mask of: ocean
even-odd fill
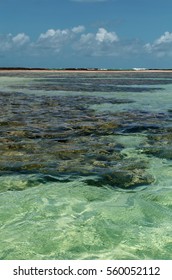
[[[172,95],[172,73],[168,72],[161,73],[132,71],[128,72],[11,72],[0,72],[0,260],[7,260],[134,260],[141,260],[172,259]]]

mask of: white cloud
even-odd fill
[[[29,36],[24,33],[20,33],[15,36],[14,36],[10,33],[6,35],[0,35],[0,51],[2,52],[9,51],[13,49],[20,49],[29,43],[30,39]]]
[[[27,36],[27,35],[23,33],[19,33],[19,34],[12,38],[12,41],[15,45],[20,46],[21,46],[29,42],[30,40],[29,36]]]
[[[46,33],[41,33],[39,37],[39,41],[40,40],[53,37],[56,33],[57,32],[53,29],[49,29]]]
[[[115,32],[110,32],[106,30],[106,29],[102,27],[98,29],[96,33],[92,33],[82,34],[79,40],[74,44],[75,49],[79,51],[80,53],[92,56],[112,55],[116,55],[119,50],[119,38]]]
[[[110,43],[119,41],[118,37],[115,32],[107,32],[107,30],[103,28],[99,28],[98,32],[96,34],[96,40],[101,43],[104,42],[110,42]]]
[[[3,35],[0,36],[0,50],[1,52],[6,51],[8,51],[11,47],[12,43],[11,40],[11,36],[13,35],[9,34],[5,36]]]
[[[85,27],[81,25],[80,25],[77,27],[72,28],[72,31],[75,33],[80,33],[85,31]]]
[[[87,44],[92,43],[93,40],[94,42],[94,35],[92,33],[88,33],[86,34],[82,34],[80,40],[81,43],[83,44]]]
[[[145,46],[144,47],[146,52],[154,55],[158,57],[170,56],[171,58],[172,54],[172,33],[171,33],[167,31],[166,32],[153,42],[152,44],[150,43],[145,44]]]
[[[65,29],[67,30],[63,30],[57,29],[58,30],[50,29],[45,32],[46,33],[41,33],[38,39],[38,42],[43,43],[45,43],[47,41],[53,44],[54,42],[54,44],[58,43],[67,39],[69,34],[69,30]]]
[[[44,33],[40,34],[40,35],[36,43],[34,44],[35,48],[41,49],[44,50],[53,50],[56,52],[58,52],[62,50],[63,48],[64,47],[70,43],[71,44],[77,37],[81,33],[85,30],[85,27],[81,25],[74,27],[71,29],[56,29],[58,30],[50,29],[48,30]]]
[[[172,41],[172,33],[171,33],[167,31],[167,32],[164,33],[161,37],[156,40],[154,44],[157,45],[168,43],[171,43]]]

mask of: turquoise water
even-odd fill
[[[121,73],[49,73],[1,74],[0,81],[0,259],[4,260],[11,259],[172,259],[172,253],[172,106],[172,74],[168,73],[163,74],[131,72],[127,74]]]

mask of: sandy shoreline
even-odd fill
[[[42,69],[38,70],[39,69],[30,69],[32,70],[26,69],[0,69],[0,73],[115,73],[113,74],[118,73],[172,73],[172,70],[160,70],[162,69],[154,70],[56,70],[50,69],[46,70]]]

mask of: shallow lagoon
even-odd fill
[[[172,73],[145,73],[131,72],[129,73],[46,73],[1,74],[0,81],[0,195],[0,259],[172,259],[172,148],[171,144],[172,136],[172,101]]]

